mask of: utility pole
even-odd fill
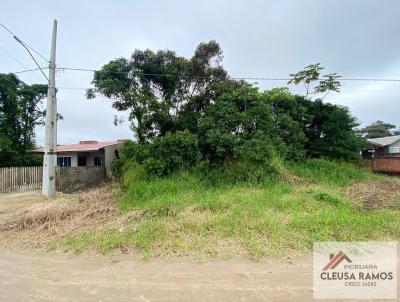
[[[47,101],[45,125],[45,140],[44,153],[43,172],[42,195],[43,195],[49,198],[54,198],[56,194],[56,182],[57,142],[57,107],[55,83],[56,63],[55,65],[56,57],[56,48],[57,26],[57,20],[54,20],[53,24],[52,39],[50,59],[49,70],[49,79]]]

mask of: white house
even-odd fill
[[[79,144],[75,144],[57,145],[57,165],[61,167],[95,166],[105,166],[106,174],[109,178],[112,173],[112,161],[119,158],[124,140],[117,140],[115,141],[107,141],[103,142],[95,141],[80,141]],[[44,153],[44,148],[35,149],[35,152]]]
[[[380,138],[368,139],[368,142],[370,146],[370,148],[374,150],[377,156],[383,156],[400,157],[400,135],[394,135],[396,136],[392,136],[382,137]]]
[[[377,172],[393,173],[400,174],[400,134],[395,136],[391,136],[371,139],[367,139],[370,146],[369,150],[371,150],[373,155],[373,170]]]

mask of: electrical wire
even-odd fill
[[[18,38],[14,36],[14,37],[27,51],[31,57],[42,74],[46,79],[49,83],[49,81],[48,77],[47,77],[37,61],[36,60],[34,56],[32,54],[27,46]]]
[[[48,69],[48,67],[41,67],[39,68],[27,69],[14,72],[12,72],[10,73],[17,74],[26,73],[28,72],[37,71],[41,69]]]
[[[27,43],[17,37],[15,33],[10,30],[10,29],[0,22],[0,26],[10,34],[22,45],[26,48],[28,52],[39,68],[35,69],[22,71],[23,72],[34,71],[38,70],[42,71],[43,75],[47,78],[42,69],[36,61],[32,54],[30,53],[29,49],[35,53],[47,62],[50,60],[37,51]],[[178,77],[177,76],[184,78],[200,78],[205,79],[209,78],[218,79],[218,77],[208,76],[197,76],[183,75],[169,74],[147,73],[143,73],[139,71],[135,73],[146,76]],[[230,79],[237,80],[267,81],[290,81],[292,78],[285,78],[263,77],[230,77]],[[390,78],[391,79],[381,78],[347,78],[343,77],[339,80],[346,81],[358,81],[381,82],[400,82],[400,79]],[[82,71],[87,72],[94,72],[99,71],[95,69],[83,68],[61,67],[57,67],[58,70]],[[113,71],[116,73],[127,73],[125,72]]]
[[[161,73],[143,73],[138,71],[133,73],[135,73],[139,75],[150,76],[174,77],[191,78],[210,79],[210,78],[214,79],[218,79],[218,77],[208,76],[201,76],[181,75]],[[400,82],[400,79],[392,78],[340,78],[340,80],[347,81],[353,81],[386,82]],[[253,80],[258,81],[256,80],[263,81],[288,81],[292,79],[290,78],[268,77],[229,77],[229,79],[236,80]],[[91,72],[95,72],[100,71],[95,69],[80,68],[62,67],[56,67],[57,70],[66,71],[78,71]],[[39,68],[33,69],[14,72],[12,73],[20,73],[39,70]],[[126,73],[128,72],[116,71],[112,72],[115,73]],[[87,89],[85,88],[81,88],[77,87],[77,89]],[[49,67],[40,67],[44,69]],[[355,89],[356,92],[360,90]],[[224,77],[220,79],[225,79]]]
[[[21,61],[15,57],[10,53],[3,47],[0,44],[0,50],[3,52],[10,58],[24,68],[29,68],[28,65]]]
[[[175,77],[190,78],[210,79],[208,78],[218,79],[218,77],[208,76],[201,76],[181,75],[162,73],[163,74],[155,73],[143,73],[138,71],[136,72],[132,72],[140,75],[149,76]],[[237,80],[245,80],[266,81],[288,81],[292,79],[290,78],[268,77],[229,77],[230,79]],[[341,78],[339,80],[348,81],[352,81],[387,82],[400,82],[400,79],[393,78],[389,79],[385,78]],[[57,67],[57,69],[62,70],[90,72],[96,72],[100,70],[85,68],[59,67]],[[122,73],[126,74],[128,72],[118,71],[114,71],[111,73]],[[323,80],[322,78],[318,80]]]
[[[18,41],[20,41],[21,44],[25,44],[24,45],[35,53],[47,62],[49,62],[49,59],[48,59],[43,55],[32,47],[27,43],[22,40],[16,36],[17,35],[10,30],[10,29],[0,22],[0,26],[2,27]]]

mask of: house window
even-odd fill
[[[58,157],[57,160],[57,165],[60,167],[70,167],[71,165],[71,157]]]
[[[97,166],[104,166],[104,157],[94,157],[94,165]]]
[[[86,166],[86,156],[78,156],[78,166]]]
[[[400,153],[400,147],[390,147],[389,149],[389,153]]]

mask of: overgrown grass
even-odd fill
[[[310,180],[314,182],[343,187],[350,185],[353,183],[368,180],[379,180],[381,177],[357,166],[351,163],[335,161],[331,161],[323,159],[311,159],[300,163],[288,163],[288,169],[298,176]]]
[[[400,212],[386,209],[366,211],[356,202],[348,199],[344,192],[346,186],[353,182],[376,179],[371,173],[348,164],[336,163],[320,160],[313,160],[300,164],[291,164],[289,168],[295,174],[314,183],[301,182],[297,184],[272,181],[211,186],[193,175],[186,173],[167,178],[159,178],[143,180],[133,172],[129,177],[136,180],[125,183],[126,191],[119,203],[120,210],[124,213],[132,211],[137,213],[125,222],[123,229],[112,229],[100,232],[81,233],[64,241],[67,246],[77,253],[94,247],[104,254],[115,249],[132,249],[141,251],[146,258],[155,255],[181,255],[194,254],[201,257],[245,254],[254,259],[267,255],[276,255],[281,256],[297,251],[309,251],[314,241],[326,241],[398,240],[400,236]]]

